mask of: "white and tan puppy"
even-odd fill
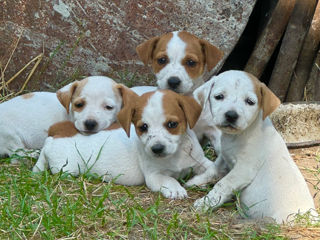
[[[101,76],[91,76],[80,81],[76,81],[64,87],[57,92],[57,97],[66,110],[70,115],[71,121],[75,123],[75,127],[82,133],[95,133],[110,126],[116,119],[117,114],[120,110],[122,105],[122,98],[118,88],[119,84],[107,77]]]
[[[69,120],[74,121],[77,129],[82,132],[87,133],[93,133],[108,127],[116,120],[116,116],[120,109],[122,104],[121,94],[117,88],[118,84],[110,78],[99,76],[85,78],[84,80],[74,82],[60,89],[57,94],[48,92],[35,92],[16,97],[6,102],[0,104],[0,156],[12,155],[12,153],[19,149],[25,150],[30,149],[41,149],[48,134],[48,130],[50,126],[57,122]]]
[[[154,37],[137,46],[136,50],[141,60],[145,65],[150,64],[156,76],[157,84],[160,89],[170,89],[178,93],[186,95],[191,95],[196,88],[203,84],[208,77],[208,73],[216,66],[223,56],[223,52],[207,41],[199,38],[185,31],[177,31],[164,34],[159,37]],[[205,137],[209,140],[218,152],[220,147],[220,131],[216,129],[214,125],[207,121],[208,117],[208,106],[204,105],[201,115],[194,129],[200,142]]]
[[[152,38],[137,46],[136,50],[142,62],[146,65],[151,64],[152,69],[156,76],[157,84],[160,89],[170,89],[178,93],[187,94],[185,95],[192,94],[193,90],[203,84],[205,80],[205,74],[213,69],[223,57],[223,52],[207,41],[199,38],[185,31],[177,31],[173,32],[167,33],[161,36]]]
[[[204,172],[212,163],[205,157],[194,133],[191,129],[200,115],[201,108],[193,98],[180,95],[168,90],[164,90],[147,93],[140,97],[126,87],[121,87],[124,100],[124,106],[117,116],[122,128],[104,131],[87,136],[78,133],[71,123],[60,123],[50,128],[50,136],[46,141],[38,161],[32,171],[42,171],[48,168],[54,173],[61,171],[76,175],[80,173],[89,172],[103,177],[106,182],[112,179],[118,184],[129,185],[140,185],[144,183],[153,191],[161,191],[164,196],[170,198],[187,198],[187,192],[176,179],[185,175],[193,168],[196,173]],[[132,122],[134,126],[130,128]]]
[[[221,142],[221,153],[214,165],[203,174],[196,177],[188,182],[187,185],[201,185],[219,177],[224,176],[214,186],[208,195],[196,201],[194,205],[198,209],[211,207],[216,208],[230,200],[235,191],[241,191],[240,200],[243,205],[249,208],[248,215],[254,218],[272,217],[279,223],[289,221],[296,213],[304,213],[310,210],[316,215],[314,203],[304,179],[298,168],[292,159],[283,140],[274,127],[268,115],[274,111],[280,103],[279,99],[262,83],[252,75],[241,71],[227,71],[215,77],[195,91],[195,95],[202,95],[204,101],[209,102],[212,117],[211,121],[222,131]],[[230,170],[226,175],[226,169]]]

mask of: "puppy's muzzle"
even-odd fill
[[[85,127],[87,131],[94,131],[96,128],[98,124],[96,120],[90,119],[89,119],[85,121],[84,124]]]
[[[177,77],[170,77],[167,82],[168,82],[168,85],[171,90],[176,90],[179,86],[181,82],[181,80]]]
[[[236,123],[236,122],[239,117],[240,116],[236,113],[238,112],[232,111],[228,111],[225,113],[225,117],[226,121],[232,124]]]
[[[159,143],[156,144],[151,147],[152,152],[157,155],[159,155],[163,154],[164,150],[165,150],[165,146]]]

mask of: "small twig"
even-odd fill
[[[306,148],[317,146],[320,146],[320,140],[314,140],[312,141],[308,141],[292,143],[286,143],[288,149]]]

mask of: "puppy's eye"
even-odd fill
[[[106,104],[105,109],[110,110],[111,110],[115,107],[107,105]]]
[[[190,59],[189,59],[186,61],[186,65],[190,67],[195,67],[196,65],[198,63]]]
[[[214,98],[217,100],[223,100],[224,99],[224,95],[222,94],[217,94],[219,95],[215,95]]]
[[[178,122],[169,121],[167,124],[167,127],[170,128],[176,128],[178,126]]]
[[[162,58],[158,58],[157,61],[159,65],[163,65],[167,63],[167,58],[165,57],[160,57]]]
[[[139,127],[139,130],[142,132],[146,132],[148,129],[148,125],[145,123]]]
[[[250,105],[251,106],[255,104],[255,102],[249,98],[246,98],[245,100],[246,104]]]
[[[76,103],[73,105],[77,108],[82,108],[84,106],[84,102],[77,102],[79,103]]]

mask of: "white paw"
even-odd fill
[[[190,187],[195,185],[196,186],[201,186],[205,185],[209,182],[210,182],[207,177],[203,174],[201,175],[195,176],[191,179],[185,183],[186,188],[187,187]]]
[[[216,199],[211,197],[205,196],[205,197],[198,199],[195,201],[194,206],[197,211],[206,211],[210,208],[214,209],[220,206],[221,205],[219,200]]]
[[[161,189],[161,193],[162,193],[164,197],[174,199],[183,199],[187,197],[188,197],[187,192],[183,187],[179,186],[167,187],[163,186]]]

